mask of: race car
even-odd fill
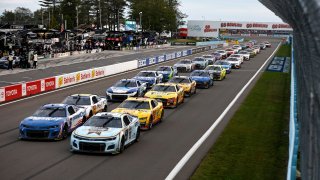
[[[211,54],[215,57],[215,61],[220,60],[222,60],[222,55],[219,53],[215,52]]]
[[[205,58],[201,57],[197,57],[193,59],[193,61],[195,64],[195,68],[198,69],[205,69],[207,67],[208,63],[208,62]]]
[[[61,140],[67,138],[68,134],[81,125],[86,121],[85,109],[73,105],[61,104],[48,104],[41,107],[31,116],[26,118],[20,123],[19,128],[19,139],[30,139],[51,140]]]
[[[256,56],[256,52],[254,50],[250,49],[246,49],[247,52],[250,53],[250,58],[252,58]]]
[[[149,88],[150,88],[156,84],[161,83],[163,78],[163,75],[162,74],[158,74],[157,71],[143,71],[139,72],[135,77],[132,78],[138,80],[143,83],[146,83],[148,89]]]
[[[163,76],[163,82],[166,82],[172,78],[172,77],[177,75],[178,73],[176,69],[170,66],[161,66],[159,67],[155,70],[159,73],[157,74],[162,74]]]
[[[226,78],[226,70],[220,65],[212,65],[208,66],[205,70],[207,70],[213,79],[217,80],[221,80],[220,81]]]
[[[191,80],[190,77],[184,76],[176,76],[172,78],[169,82],[169,83],[173,83],[178,85],[181,89],[182,87],[184,91],[184,95],[189,97],[194,94],[196,94],[196,82]]]
[[[213,87],[213,80],[208,71],[204,70],[197,70],[193,72],[190,75],[191,80],[196,81],[196,87],[203,87],[207,89],[211,87],[212,85]]]
[[[161,122],[164,115],[164,110],[162,102],[158,102],[157,100],[148,98],[132,98],[132,97],[127,99],[119,105],[116,109],[112,110],[112,112],[122,113],[126,113],[139,118],[140,125],[140,129],[147,130],[151,130],[154,124]]]
[[[257,54],[259,54],[261,49],[261,47],[257,45],[256,45],[251,48],[257,51]]]
[[[70,143],[70,148],[71,152],[77,152],[100,153],[110,153],[115,154],[122,153],[128,145],[138,141],[140,136],[140,124],[138,118],[127,114],[117,113],[99,113],[90,118],[85,124],[74,131],[71,136]]]
[[[207,54],[202,56],[208,63],[208,65],[213,65],[216,60],[216,57],[213,55]]]
[[[86,110],[86,114],[85,115],[87,119],[93,115],[99,112],[105,111],[106,112],[108,107],[106,98],[103,98],[96,95],[88,94],[76,94],[69,96],[64,99],[63,104],[74,105],[81,107],[82,107]]]
[[[268,49],[269,48],[271,47],[271,43],[267,41],[264,41],[264,43]]]
[[[156,85],[150,90],[150,91],[145,94],[145,97],[150,98],[156,99],[159,101],[161,101],[164,107],[171,107],[175,108],[180,104],[184,102],[184,91],[182,87],[181,89],[178,85],[170,83],[161,83]]]
[[[192,61],[188,59],[184,59],[180,61],[175,64],[174,64],[173,68],[177,69],[178,72],[192,72],[195,68],[195,63]]]
[[[242,50],[242,47],[239,45],[233,45],[232,47],[233,49],[237,49],[238,51]]]
[[[250,53],[246,51],[239,51],[241,52],[237,53],[243,55],[245,61],[246,59],[246,61],[250,60]]]
[[[224,50],[218,50],[214,53],[218,53],[221,54],[222,58],[222,59],[226,59],[227,57],[228,56],[226,51]]]
[[[233,54],[235,54],[235,50],[230,48],[229,48],[225,50],[227,54],[228,57]]]
[[[142,97],[145,93],[147,89],[147,87],[146,83],[143,83],[135,79],[122,79],[106,90],[106,96],[108,100],[113,101],[122,101],[128,98],[129,97]]]
[[[232,58],[231,57],[239,59],[241,62],[242,64],[244,60],[244,56],[240,54],[232,54],[232,55],[228,57]]]
[[[231,73],[231,69],[232,67],[231,63],[230,63],[226,61],[218,61],[213,65],[221,65],[225,70],[226,68],[226,73],[229,74]]]
[[[237,58],[231,57],[227,58],[226,61],[230,63],[232,66],[232,68],[237,69],[241,68],[241,60]]]
[[[266,48],[266,44],[264,43],[260,43],[258,47],[260,47],[261,50],[265,50]]]

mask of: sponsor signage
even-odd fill
[[[25,85],[26,95],[28,96],[40,93],[41,91],[41,80],[35,80],[37,81],[33,81],[25,83]]]
[[[182,37],[187,37],[188,33],[188,29],[186,28],[180,28],[179,31],[179,36]]]
[[[103,67],[99,67],[101,68],[95,68],[91,70],[92,74],[92,78],[100,78],[105,76],[106,75],[105,68]]]
[[[0,88],[0,102],[6,101],[5,100],[5,89],[4,88]]]
[[[138,61],[138,68],[147,66],[147,59],[141,59],[139,60]]]
[[[217,37],[219,36],[219,32],[220,22],[214,21],[197,21],[191,20],[190,22],[189,20],[187,25],[188,31],[188,36],[191,37]]]
[[[160,63],[165,61],[165,56],[163,54],[162,56],[158,56],[157,58],[157,62]]]
[[[56,86],[56,78],[54,77],[50,77],[52,78],[47,78],[42,80],[43,83],[44,81],[44,84],[42,84],[42,88],[44,88],[43,92],[44,91],[47,91],[54,90]]]
[[[81,71],[76,73],[76,82],[82,82],[87,81],[92,79],[92,71],[90,70],[84,70],[86,71]]]
[[[77,84],[77,78],[76,73],[71,73],[67,74],[58,76],[56,76],[56,88],[59,88],[75,84],[76,82]]]
[[[4,87],[5,99],[5,101],[8,101],[20,98],[22,97],[22,84],[18,84],[16,85],[8,86]]]

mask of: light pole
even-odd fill
[[[99,2],[99,8],[100,22],[100,27],[102,30],[102,26],[101,15],[101,5],[100,1],[102,0],[98,0]]]
[[[142,32],[142,12],[139,12],[139,16],[140,24],[139,24]]]

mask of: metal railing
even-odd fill
[[[289,130],[290,128],[289,137],[289,156],[288,163],[287,176],[287,180],[295,180],[296,178],[297,162],[298,155],[299,139],[299,126],[297,116],[297,87],[296,70],[293,44],[292,42],[291,63],[291,82],[290,113],[290,121]]]

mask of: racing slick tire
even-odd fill
[[[63,127],[61,140],[66,139],[68,136],[68,126],[66,123]]]
[[[82,120],[82,124],[84,124],[87,120],[88,119],[84,116]]]
[[[177,98],[174,106],[173,107],[173,108],[177,108],[179,101],[179,99]]]
[[[148,126],[148,130],[151,130],[153,127],[153,117],[151,115]]]
[[[123,136],[121,139],[121,143],[119,149],[119,154],[123,153],[123,152],[125,149],[125,139]]]
[[[108,110],[107,105],[105,105],[103,110],[101,111],[106,112],[107,112],[107,108]]]
[[[92,117],[93,116],[93,112],[91,111],[90,110],[89,117]]]
[[[137,130],[136,136],[134,142],[139,142],[140,138],[140,127],[138,127]]]
[[[161,123],[163,119],[164,115],[164,110],[162,110],[161,115],[159,122]]]
[[[205,87],[205,89],[209,89],[211,85],[209,84],[211,83],[207,83]]]

